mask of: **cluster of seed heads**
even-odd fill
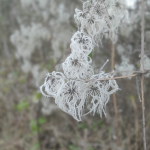
[[[54,97],[56,103],[60,109],[69,114],[78,121],[81,121],[81,117],[89,113],[99,113],[102,118],[103,112],[105,115],[105,107],[108,101],[109,101],[110,95],[117,91],[119,88],[115,80],[111,79],[114,75],[113,72],[108,74],[102,71],[104,65],[100,70],[99,74],[94,74],[94,72],[91,64],[93,60],[88,56],[93,50],[96,44],[98,39],[100,39],[102,34],[106,36],[107,33],[113,41],[116,35],[116,31],[119,25],[122,18],[125,7],[124,2],[120,0],[88,0],[83,3],[83,11],[76,9],[75,20],[78,26],[78,31],[72,36],[70,48],[71,48],[71,53],[66,59],[64,63],[62,63],[63,73],[59,72],[53,72],[48,74],[43,85],[40,88],[43,95],[47,97]],[[110,80],[102,81],[99,79],[107,79],[111,78]]]

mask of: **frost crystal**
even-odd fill
[[[117,29],[123,16],[122,12],[124,8],[124,2],[116,0],[88,0],[83,3],[83,11],[77,9],[75,10],[76,14],[74,16],[79,30],[72,36],[70,48],[71,48],[71,53],[62,64],[63,72],[65,73],[55,72],[49,73],[46,78],[44,84],[40,88],[43,95],[47,97],[54,97],[56,103],[60,109],[69,114],[78,121],[81,121],[81,117],[89,113],[99,113],[102,118],[103,112],[105,115],[105,107],[109,100],[111,94],[115,93],[119,88],[115,80],[113,80],[114,73],[106,73],[102,71],[103,68],[107,62],[102,67],[99,74],[94,75],[93,67],[91,66],[92,60],[89,55],[93,50],[95,45],[98,41],[101,34],[106,35],[106,32],[113,41],[116,37]]]

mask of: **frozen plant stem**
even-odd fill
[[[142,7],[141,12],[142,21],[141,24],[141,63],[140,61],[141,69],[140,67],[141,72],[144,72],[144,38],[145,22],[145,8],[144,4],[145,6],[144,0],[141,0],[141,9]],[[145,125],[145,109],[144,94],[144,87],[143,89],[144,81],[144,74],[142,74],[141,77],[141,91],[142,105],[142,109],[143,125],[143,140],[144,150],[148,149],[146,147],[146,140]]]
[[[118,117],[118,113],[117,102],[115,92],[113,95],[113,101],[115,113],[115,117],[116,131],[117,141],[117,145],[120,146],[119,130],[119,124]],[[115,45],[112,41],[111,54],[111,70],[115,69],[114,68],[115,60]]]

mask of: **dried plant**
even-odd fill
[[[148,66],[149,59],[144,56],[144,0],[142,0],[142,31],[141,36],[142,40],[141,57],[141,68],[139,72],[134,72],[134,66],[129,64],[127,59],[123,62],[121,66],[117,66],[119,71],[125,76],[118,77],[114,77],[115,72],[105,73],[103,70],[102,72],[103,66],[100,71],[99,74],[95,74],[91,65],[92,59],[88,56],[93,50],[96,45],[100,42],[103,37],[111,39],[114,44],[117,40],[117,36],[118,28],[126,13],[126,8],[125,1],[121,0],[87,0],[83,2],[83,10],[75,9],[75,13],[74,17],[78,27],[78,31],[72,36],[70,48],[72,53],[70,54],[62,65],[64,73],[54,72],[46,77],[45,82],[40,88],[42,93],[46,96],[55,98],[55,102],[61,110],[73,116],[77,121],[81,121],[81,117],[90,113],[99,113],[102,118],[102,113],[106,114],[105,113],[105,107],[108,101],[109,101],[110,95],[114,93],[119,90],[118,86],[115,79],[127,78],[137,76],[141,76],[141,99],[142,103],[143,125],[143,130],[144,150],[146,150],[145,118],[144,93],[143,86],[145,73],[149,73],[149,64]],[[126,67],[129,68],[127,72],[122,69]]]
[[[74,16],[76,22],[78,26],[79,31],[76,32],[71,39],[71,43],[70,47],[72,52],[62,64],[62,66],[64,73],[60,73],[54,72],[46,77],[45,82],[40,88],[44,96],[55,97],[55,102],[61,109],[74,117],[77,121],[81,121],[81,117],[86,114],[93,112],[93,113],[98,112],[102,118],[102,111],[105,115],[105,107],[109,99],[111,94],[115,93],[119,88],[115,80],[113,79],[114,73],[112,72],[108,74],[103,71],[102,72],[103,66],[100,71],[99,74],[95,74],[91,65],[92,59],[88,56],[93,50],[103,36],[108,37],[114,42],[116,41],[117,33],[118,28],[124,16],[126,8],[124,1],[113,0],[115,1],[89,0],[83,3],[83,11],[77,9],[75,10],[76,14]],[[102,79],[109,79],[105,81],[99,81]]]

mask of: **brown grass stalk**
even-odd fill
[[[140,61],[141,69],[140,67],[141,72],[144,72],[144,42],[145,38],[144,40],[145,24],[145,1],[143,0],[141,0],[141,19],[142,17],[141,26],[141,63]],[[141,77],[141,92],[142,106],[142,110],[143,126],[143,142],[144,150],[148,149],[146,147],[146,139],[145,124],[145,107],[144,92],[144,74],[142,74]]]
[[[139,129],[138,118],[138,111],[137,106],[135,100],[135,98],[132,98],[131,100],[134,111],[135,121],[135,150],[138,150],[138,144],[139,138],[138,137],[139,133]]]
[[[113,97],[113,102],[115,113],[115,118],[116,130],[117,144],[119,146],[120,146],[120,142],[119,131],[119,124],[118,117],[118,113],[117,102],[116,95],[114,92]],[[115,45],[116,44],[112,43],[111,54],[111,70],[115,69],[114,68],[115,60]]]

